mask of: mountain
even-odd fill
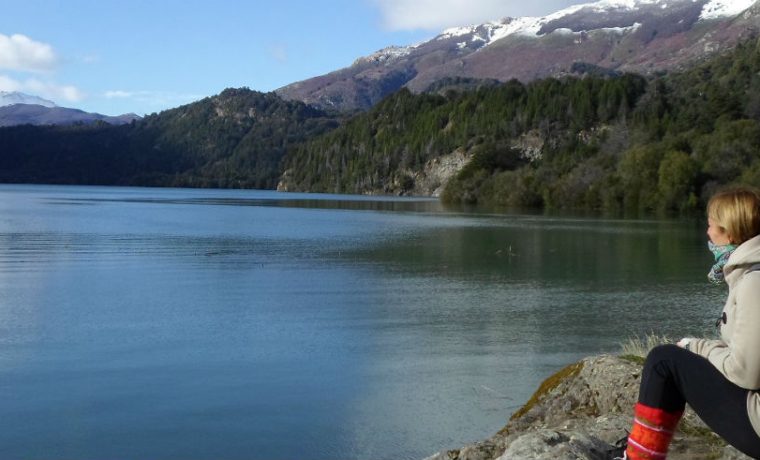
[[[126,114],[118,116],[108,116],[95,113],[90,113],[75,109],[55,106],[51,107],[33,104],[19,103],[0,107],[0,127],[26,124],[37,125],[66,125],[78,123],[83,123],[87,124],[99,121],[114,125],[129,123],[133,120],[141,119],[137,114]]]
[[[97,122],[103,122],[114,125],[124,124],[142,118],[133,113],[117,116],[108,116],[96,113],[91,113],[76,109],[60,107],[53,102],[39,97],[18,92],[10,92],[0,91],[0,127],[28,124],[35,125],[66,125],[78,123],[87,124]]]
[[[34,96],[18,92],[12,92],[0,91],[0,107],[3,107],[16,104],[26,104],[37,105],[51,108],[57,106],[54,102]]]
[[[338,123],[335,118],[302,103],[285,101],[272,93],[261,93],[242,88],[225,90],[218,95],[117,126],[103,123],[34,126],[29,124],[0,128],[0,182],[80,184],[261,188],[274,188],[281,174],[280,162],[288,146],[316,136],[336,127]],[[27,109],[41,106],[17,104],[2,109]]]
[[[429,91],[415,93],[404,87],[368,110],[351,115],[325,111],[299,101],[286,101],[274,93],[259,93],[246,88],[226,90],[217,95],[118,127],[102,123],[41,126],[25,125],[0,128],[0,182],[259,188],[278,188],[293,191],[381,194],[439,194],[445,203],[505,207],[535,207],[603,210],[611,212],[692,212],[700,209],[715,189],[727,184],[760,185],[760,41],[757,37],[739,41],[733,49],[713,54],[687,68],[648,77],[604,68],[594,63],[575,62],[571,68],[575,73],[526,82],[457,77],[436,80]],[[754,6],[724,28],[756,16]]]
[[[507,18],[479,25],[449,29],[428,41],[410,46],[392,46],[358,59],[349,67],[280,88],[276,92],[286,99],[298,100],[321,107],[343,110],[367,109],[389,94],[405,86],[414,92],[423,92],[440,79],[457,78],[507,81],[514,78],[526,82],[545,77],[578,74],[589,68],[610,72],[630,72],[646,74],[682,69],[705,57],[733,48],[736,44],[760,33],[760,7],[752,0],[603,0],[570,7],[544,17]]]
[[[443,203],[508,207],[534,207],[605,210],[611,212],[691,212],[701,209],[715,190],[727,184],[760,185],[760,61],[760,40],[754,38],[738,43],[734,49],[708,58],[691,68],[648,78],[630,73],[614,76],[592,74],[541,79],[526,83],[514,80],[498,85],[482,85],[473,90],[449,90],[414,94],[406,87],[348,120],[335,130],[291,148],[285,158],[279,190],[299,192],[423,195],[440,193]]]

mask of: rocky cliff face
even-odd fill
[[[642,366],[640,362],[604,355],[585,359],[563,369],[545,381],[528,402],[514,414],[505,427],[491,438],[454,450],[440,452],[425,460],[574,460],[578,459],[606,460],[611,458],[610,451],[617,440],[625,436],[631,425],[633,407],[636,401]],[[728,445],[706,427],[693,411],[688,408],[672,444],[668,458],[674,460],[742,460],[750,459]]]
[[[551,76],[583,73],[583,69],[647,73],[680,68],[696,60],[733,47],[737,42],[760,33],[760,7],[751,0],[603,0],[575,6],[541,18],[508,18],[485,24],[451,29],[426,42],[407,47],[390,47],[356,61],[352,66],[321,76],[292,84],[276,91],[286,99],[294,99],[318,106],[346,110],[367,108],[403,86],[419,93],[441,79],[455,77],[506,81],[513,78],[525,81]]]
[[[369,195],[426,196],[439,197],[449,180],[457,174],[472,159],[472,154],[458,148],[454,152],[430,160],[418,171],[408,169],[400,171],[394,176],[394,180],[384,188],[365,190],[364,194]],[[275,190],[283,192],[303,191],[294,185],[292,177],[293,171],[289,169],[283,172]]]

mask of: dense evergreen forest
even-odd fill
[[[265,94],[245,89],[227,89],[218,95],[198,102],[149,116],[128,125],[112,126],[105,124],[62,126],[24,126],[0,128],[0,182],[210,187],[227,188],[275,188],[280,174],[280,163],[288,146],[305,140],[337,127],[339,116],[330,115],[299,102],[287,102],[272,93]]]
[[[636,75],[551,78],[527,84],[513,81],[498,86],[486,85],[477,90],[415,95],[403,90],[386,99],[368,112],[355,117],[338,129],[290,150],[285,163],[291,189],[352,193],[397,192],[413,188],[416,174],[430,160],[460,148],[473,158],[446,187],[441,198],[450,203],[475,203],[496,206],[526,206],[643,211],[688,211],[702,208],[707,197],[719,186],[737,183],[760,184],[760,42],[752,40],[723,55],[702,63],[685,72],[646,79]]]
[[[526,84],[514,80],[506,83],[447,80],[420,95],[402,89],[367,112],[354,115],[329,114],[297,102],[287,102],[272,93],[265,94],[245,89],[228,89],[217,96],[154,115],[125,126],[93,125],[0,128],[0,182],[18,182],[256,188],[275,188],[284,171],[289,190],[353,193],[411,193],[420,174],[431,161],[457,151],[471,160],[443,189],[443,201],[505,207],[521,206],[607,210],[687,212],[700,209],[708,196],[720,185],[740,183],[760,185],[760,40],[742,43],[730,53],[707,60],[683,72],[646,78],[632,74],[617,75],[592,72],[583,77],[571,76],[541,80]]]

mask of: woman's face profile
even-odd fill
[[[712,218],[708,218],[708,223],[707,234],[710,240],[716,245],[721,246],[726,245],[731,243],[730,237],[723,227],[719,226]]]

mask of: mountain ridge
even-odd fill
[[[23,93],[16,91],[0,91],[0,107],[10,106],[16,104],[23,104],[38,105],[51,108],[58,106],[53,101],[47,100],[40,97]]]
[[[523,82],[570,73],[576,63],[590,64],[610,70],[644,74],[681,69],[687,64],[730,48],[740,41],[760,33],[760,15],[757,4],[751,0],[603,0],[572,6],[543,17],[507,18],[482,24],[447,29],[432,39],[411,46],[391,46],[357,59],[348,67],[279,88],[276,92],[285,99],[298,100],[323,108],[346,110],[367,109],[389,94],[403,87],[420,93],[439,79],[456,77],[507,81],[514,78]]]
[[[88,124],[98,122],[103,122],[114,125],[126,124],[142,118],[133,113],[111,116],[88,112],[78,109],[58,106],[55,102],[36,96],[14,91],[0,91],[0,127],[4,127],[28,124],[33,125],[68,125],[78,123]]]
[[[501,207],[532,207],[592,209],[608,212],[692,212],[701,208],[714,190],[729,183],[760,185],[760,43],[755,37],[686,70],[648,78],[628,73],[610,73],[592,64],[574,63],[575,74],[524,83],[514,79],[506,83],[455,77],[443,80],[421,95],[404,88],[367,111],[352,115],[323,111],[299,101],[286,101],[275,94],[235,89],[122,126],[100,124],[44,127],[26,126],[0,128],[0,182],[103,184],[235,188],[280,188],[292,191],[377,194],[429,194],[439,190],[444,203]]]
[[[459,90],[456,78],[435,92],[414,94],[406,87],[325,135],[293,148],[286,157],[281,190],[295,191],[374,194],[416,194],[429,188],[430,171],[452,154],[466,158],[466,164],[444,184],[432,183],[445,204],[495,207],[535,207],[601,210],[607,212],[698,212],[717,188],[730,184],[760,185],[760,176],[760,62],[760,41],[756,38],[739,43],[732,51],[716,55],[687,70],[646,78],[636,74],[610,75],[590,66],[578,66],[584,77],[569,75],[523,83],[515,79],[496,86],[464,80],[472,89]]]
[[[116,126],[103,123],[34,126],[29,124],[0,128],[0,183],[32,183],[239,188],[274,188],[280,174],[279,163],[288,145],[319,134],[334,127],[338,122],[323,112],[299,102],[284,101],[272,93],[262,93],[243,88],[236,89],[228,88],[217,95],[189,104],[147,116],[135,122]],[[9,107],[32,107],[22,105]]]
[[[56,106],[50,107],[34,104],[19,103],[0,107],[0,127],[6,127],[26,124],[35,125],[71,125],[69,124],[104,122],[113,125],[122,125],[142,118],[133,113],[116,116],[110,116],[87,112],[77,109]]]

